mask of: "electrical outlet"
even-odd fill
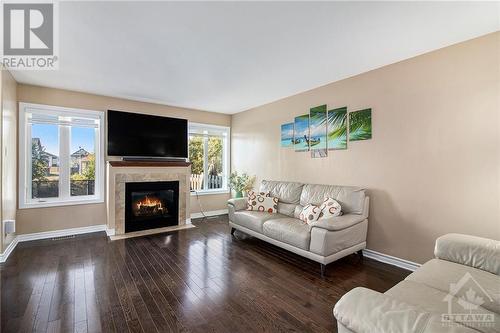
[[[4,229],[4,233],[6,234],[10,234],[15,233],[15,220],[4,220],[3,223]]]

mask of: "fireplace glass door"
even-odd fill
[[[125,203],[126,207],[125,216],[125,232],[130,232],[178,225],[179,189],[179,181],[167,181],[165,182],[152,182],[126,183],[126,198]]]

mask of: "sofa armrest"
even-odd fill
[[[484,238],[460,234],[447,234],[436,239],[434,254],[437,258],[480,269],[500,276],[500,241]]]
[[[361,333],[386,332],[418,332],[423,333],[438,332],[446,332],[447,330],[443,330],[443,324],[440,313],[430,313],[416,306],[406,303],[387,295],[362,287],[358,287],[346,293],[336,304],[333,311],[336,320],[352,332]],[[477,332],[469,328],[458,325],[453,325],[453,332]]]
[[[324,229],[331,231],[335,231],[342,230],[348,228],[365,220],[367,216],[356,214],[346,214],[341,216],[322,219],[316,221],[311,223],[311,227],[316,227]]]
[[[228,203],[228,206],[233,206],[236,211],[246,209],[247,207],[247,198],[232,198],[234,199],[229,199],[227,203]]]
[[[229,199],[228,202],[228,216],[230,221],[235,221],[235,212],[237,211],[246,209],[247,205],[247,198],[235,198],[233,199]]]

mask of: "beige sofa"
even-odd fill
[[[361,333],[381,332],[500,332],[500,241],[458,234],[449,234],[436,239],[435,258],[427,262],[401,282],[383,294],[364,288],[355,288],[343,296],[334,307],[334,313],[340,333],[354,332]]]
[[[357,187],[308,184],[264,180],[260,185],[260,191],[270,192],[271,196],[279,198],[277,215],[265,212],[247,211],[246,198],[232,199],[228,200],[229,223],[232,228],[231,233],[236,229],[290,251],[315,261],[321,264],[321,274],[324,274],[325,265],[338,259],[362,250],[366,247],[366,239],[368,220],[369,197],[365,195],[365,190]],[[332,197],[342,205],[343,216],[319,220],[310,225],[298,219],[303,206],[309,203],[318,205],[327,197]]]

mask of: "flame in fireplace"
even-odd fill
[[[145,197],[137,202],[136,203],[136,210],[135,208],[136,215],[151,215],[162,214],[166,212],[166,207],[163,207],[162,202],[160,199],[155,198],[151,198],[147,196],[145,196]]]

